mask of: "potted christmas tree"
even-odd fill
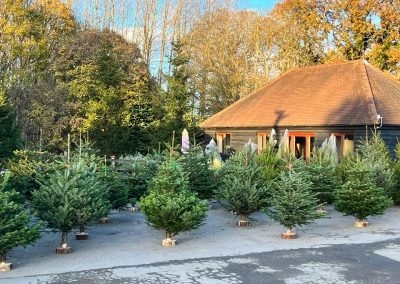
[[[366,218],[370,216],[383,214],[385,210],[392,205],[392,200],[386,196],[383,188],[378,186],[374,181],[371,175],[371,169],[368,160],[364,159],[357,154],[346,160],[346,182],[336,190],[335,197],[335,208],[346,215],[350,215],[358,218],[354,225],[357,227],[367,227],[368,225]]]
[[[205,221],[207,209],[207,202],[199,199],[196,193],[190,191],[188,176],[184,171],[181,164],[174,159],[170,158],[162,164],[152,182],[149,194],[141,199],[140,203],[141,209],[145,216],[148,224],[156,229],[165,231],[165,238],[162,242],[162,246],[174,246],[175,242],[174,237],[181,232],[198,228]]]
[[[274,220],[278,222],[287,229],[287,233],[282,233],[281,237],[285,239],[293,239],[297,236],[293,229],[296,226],[301,226],[313,223],[315,219],[321,218],[325,215],[317,210],[321,205],[318,201],[316,194],[311,192],[311,182],[307,181],[304,176],[304,173],[295,172],[291,170],[291,171],[281,173],[278,180],[275,185],[275,189],[270,202],[270,206],[263,209],[263,211]]]
[[[0,183],[0,272],[10,271],[12,264],[6,262],[6,253],[13,248],[20,246],[24,246],[34,243],[40,236],[40,232],[41,224],[39,223],[31,225],[31,216],[29,212],[25,210],[22,204],[19,204],[14,201],[18,199],[18,194],[14,191],[6,191],[5,187],[9,177],[9,173],[7,172]]]

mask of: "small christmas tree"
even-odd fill
[[[336,172],[336,166],[333,161],[329,158],[324,156],[324,152],[319,149],[314,149],[313,153],[308,162],[306,169],[308,173],[309,180],[312,184],[311,191],[317,194],[316,196],[321,204],[332,203],[334,198],[334,193],[336,189],[337,185]]]
[[[189,151],[184,157],[183,161],[183,165],[185,169],[189,174],[189,189],[198,193],[199,198],[206,199],[211,198],[214,194],[216,183],[214,173],[209,167],[208,160],[204,153],[200,147],[192,147]]]
[[[249,147],[244,147],[241,151],[236,153],[227,161],[225,166],[221,170],[219,174],[221,177],[221,184],[216,191],[216,196],[222,203],[226,207],[231,211],[239,215],[240,219],[238,223],[239,226],[249,226],[247,219],[250,214],[257,211],[266,205],[269,194],[269,188],[265,183],[261,168],[257,163],[257,153],[252,151]]]
[[[166,238],[163,242],[163,245],[168,246],[175,245],[175,240],[171,239],[181,232],[198,228],[205,221],[207,209],[207,202],[199,199],[196,194],[189,190],[189,182],[187,174],[184,172],[182,167],[176,160],[170,159],[162,164],[153,180],[149,194],[141,199],[140,205],[143,212],[149,225],[157,229],[165,231]]]
[[[367,160],[363,159],[358,155],[354,155],[352,159],[347,159],[347,181],[342,186],[338,188],[335,194],[335,206],[338,211],[348,215],[355,216],[358,220],[355,225],[358,227],[363,226],[368,226],[364,219],[370,216],[383,214],[385,210],[392,205],[392,200],[386,196],[382,187],[377,186],[372,177],[370,172],[371,168]]]
[[[275,185],[275,190],[271,199],[269,207],[264,208],[264,212],[274,220],[278,222],[282,225],[287,228],[287,232],[282,234],[282,238],[295,238],[296,234],[291,230],[296,226],[303,226],[314,222],[314,220],[325,216],[317,210],[321,205],[318,201],[316,194],[311,192],[311,188],[312,184],[303,176],[305,174],[291,171],[281,173],[278,180]]]
[[[31,223],[31,216],[29,212],[24,209],[22,205],[12,201],[18,198],[15,196],[19,194],[14,191],[4,190],[9,177],[9,173],[6,173],[4,177],[1,177],[0,186],[0,271],[5,271],[10,269],[10,264],[6,264],[6,253],[13,248],[20,246],[25,246],[31,244],[40,237],[39,231],[41,227],[40,223],[33,225]]]
[[[398,205],[400,204],[400,144],[399,142],[396,146],[396,161],[394,165],[395,185],[391,194],[390,195],[392,198],[395,204]]]

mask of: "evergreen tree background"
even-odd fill
[[[395,204],[398,205],[400,204],[400,144],[399,142],[396,146],[396,160],[394,166],[395,184],[394,189],[391,195],[392,198]]]
[[[392,205],[392,200],[386,196],[383,188],[377,185],[377,184],[370,172],[371,168],[370,162],[356,154],[347,160],[346,166],[343,170],[347,173],[347,181],[342,186],[338,188],[335,194],[335,207],[339,212],[356,217],[360,221],[370,216],[383,214],[385,210]]]
[[[266,147],[258,157],[257,159],[257,163],[259,164],[262,169],[262,173],[266,182],[270,184],[271,183],[279,176],[280,170],[282,166],[282,162],[280,158],[277,153],[277,149],[272,145],[268,143],[267,143]]]
[[[10,175],[7,171],[4,176],[0,176],[0,263],[6,261],[6,256],[7,252],[16,247],[32,244],[40,237],[41,224],[39,223],[34,224],[31,222],[32,216],[31,212],[25,209],[23,205],[16,202],[13,200],[18,200],[18,193],[12,190],[5,190]]]
[[[318,200],[316,193],[312,193],[311,190],[312,184],[304,174],[304,173],[292,171],[281,172],[278,180],[277,180],[269,206],[264,208],[263,211],[271,218],[290,230],[296,226],[300,226],[307,225],[314,222],[314,220],[325,216],[317,211],[321,206]]]
[[[196,193],[189,191],[189,180],[188,176],[184,171],[181,164],[173,158],[166,161],[162,164],[153,180],[149,194],[141,199],[140,204],[142,211],[146,217],[147,223],[156,229],[160,230],[164,230],[167,238],[171,238],[181,232],[196,229],[204,223],[207,212],[207,202],[199,199]]]
[[[8,103],[7,105],[5,98],[0,89],[0,161],[4,159],[8,158],[12,156],[14,150],[15,150],[21,146],[20,133],[20,129],[17,124],[16,120],[16,116],[14,111]]]

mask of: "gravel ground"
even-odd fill
[[[42,237],[34,246],[16,249],[10,252],[8,260],[14,264],[12,272],[0,273],[0,283],[152,283],[279,283],[283,278],[279,271],[286,271],[287,275],[286,283],[306,283],[306,279],[300,276],[312,273],[316,268],[320,271],[329,271],[335,274],[330,282],[330,275],[320,276],[327,281],[315,279],[308,283],[352,283],[345,276],[341,276],[348,268],[344,267],[354,256],[354,264],[358,261],[350,248],[354,246],[354,251],[359,251],[359,256],[369,257],[365,247],[374,248],[373,253],[378,265],[380,258],[393,262],[400,268],[400,244],[398,240],[400,236],[399,207],[394,207],[388,210],[385,215],[369,218],[370,227],[358,229],[353,227],[354,218],[350,217],[343,217],[331,207],[327,207],[328,217],[317,221],[316,224],[297,229],[299,238],[294,240],[281,240],[279,234],[285,230],[262,214],[254,214],[251,228],[239,228],[235,226],[235,216],[214,204],[205,223],[199,230],[183,233],[176,237],[177,247],[165,248],[160,245],[164,234],[147,226],[141,213],[122,212],[110,214],[112,223],[105,225],[94,225],[89,228],[90,238],[86,241],[76,241],[70,234],[70,243],[73,248],[73,253],[69,255],[56,255],[54,252],[59,242],[59,234],[49,231],[43,232]],[[314,257],[325,250],[332,250],[338,254],[348,255],[349,259],[337,257],[333,264]],[[304,262],[285,262],[285,255],[292,256],[291,250],[297,250]],[[271,281],[256,281],[258,273],[268,274]],[[234,265],[234,260],[240,266],[244,273],[229,272]],[[246,263],[251,266],[254,276],[243,282],[244,276],[249,274]],[[276,264],[271,266],[265,262],[270,258],[276,258]],[[396,283],[388,275],[389,282],[364,282],[367,283]],[[151,278],[141,277],[142,282],[134,279],[138,275],[147,275]],[[162,278],[172,270],[171,278]],[[301,272],[298,276],[290,272],[291,270]],[[85,280],[77,280],[76,275],[81,275]],[[184,273],[194,271],[191,278]],[[196,271],[210,272],[202,274]],[[197,273],[204,275],[196,277]]]

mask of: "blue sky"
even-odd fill
[[[238,0],[237,3],[238,8],[241,9],[253,9],[266,11],[271,9],[278,1],[279,0]]]

